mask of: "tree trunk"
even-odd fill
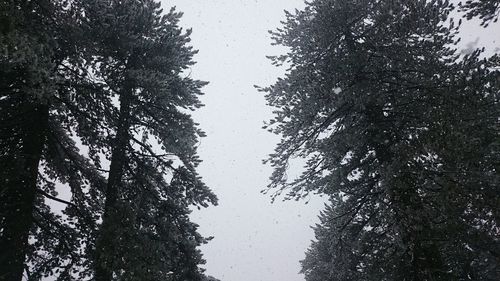
[[[126,163],[126,152],[130,139],[129,130],[130,126],[131,88],[126,86],[120,97],[120,114],[117,126],[117,132],[113,143],[110,167],[107,184],[104,214],[99,236],[96,247],[96,255],[97,261],[95,271],[95,281],[109,281],[113,280],[113,265],[114,255],[116,251],[115,243],[117,239],[115,230],[117,226],[112,224],[120,223],[113,219],[118,217],[119,209],[118,201],[120,192],[120,187],[122,184],[123,168]]]
[[[1,195],[1,213],[0,260],[0,281],[22,281],[25,258],[27,252],[29,232],[33,222],[33,210],[35,202],[37,187],[38,166],[40,161],[47,132],[48,122],[48,107],[44,105],[38,105],[29,103],[25,118],[20,126],[20,146],[12,147],[9,155],[1,155],[0,171]]]

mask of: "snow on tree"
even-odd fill
[[[73,70],[81,67],[83,50],[75,42],[79,36],[78,13],[64,1],[3,1],[0,5],[0,20],[1,24],[0,43],[0,182],[1,187],[0,198],[0,280],[21,280],[24,270],[30,279],[37,279],[56,270],[62,275],[68,275],[72,268],[81,266],[83,261],[80,246],[86,238],[88,231],[79,233],[77,229],[88,229],[93,220],[88,208],[96,198],[89,193],[103,187],[104,181],[90,161],[82,156],[71,137],[72,112],[59,100],[74,95],[77,87],[91,88]],[[55,189],[55,182],[67,184],[75,199],[70,202],[58,198]],[[46,202],[53,201],[66,204],[65,218],[52,212]]]
[[[185,72],[193,64],[192,57],[196,52],[188,45],[190,31],[184,31],[177,25],[181,14],[172,10],[164,15],[156,1],[45,1],[0,2],[1,37],[0,78],[0,162],[1,198],[0,280],[21,280],[24,270],[30,281],[51,275],[58,280],[84,280],[92,278],[97,268],[96,280],[201,280],[204,271],[198,265],[205,263],[197,246],[208,241],[197,232],[197,225],[189,220],[190,206],[205,207],[216,202],[216,197],[204,184],[196,171],[199,161],[196,151],[198,138],[204,136],[188,113],[201,106],[198,97],[205,82],[192,79]],[[72,199],[66,201],[57,196],[56,185],[68,189]],[[48,201],[66,204],[63,213],[54,213]]]
[[[189,112],[201,106],[198,97],[205,82],[192,79],[185,72],[193,64],[192,57],[196,52],[189,45],[190,31],[183,31],[178,25],[181,14],[172,9],[164,15],[157,1],[85,1],[85,13],[97,44],[93,60],[96,79],[102,82],[101,88],[110,94],[96,97],[96,107],[102,109],[106,118],[101,125],[110,134],[101,141],[97,138],[89,138],[89,145],[94,151],[102,150],[110,162],[105,197],[104,211],[95,250],[94,263],[96,280],[201,280],[203,270],[198,266],[204,263],[198,246],[208,241],[197,232],[197,225],[189,221],[190,206],[206,206],[217,203],[215,195],[205,185],[195,170],[200,161],[196,153],[197,140],[204,135],[191,118]],[[100,105],[110,103],[110,96],[112,107],[104,107]],[[100,97],[109,100],[101,103]],[[113,105],[112,98],[118,101]]]
[[[452,7],[445,1],[352,1],[318,0],[309,2],[304,10],[288,14],[282,28],[272,33],[275,43],[289,48],[287,55],[272,57],[274,65],[288,65],[288,72],[273,85],[262,89],[270,106],[275,107],[275,116],[266,127],[283,138],[267,161],[274,169],[269,187],[286,193],[287,198],[302,198],[311,192],[329,195],[331,202],[321,216],[321,224],[315,227],[317,241],[313,242],[302,265],[307,280],[498,280],[498,218],[498,134],[498,99],[499,95],[498,56],[480,60],[480,50],[461,58],[453,48],[458,27],[449,16]],[[295,179],[287,179],[287,167],[293,157],[306,158],[305,172]]]
[[[482,26],[486,27],[492,22],[497,22],[500,14],[500,0],[468,0],[464,2],[466,3],[460,2],[459,5],[461,11],[465,12],[465,17],[469,20],[477,16],[482,22],[481,23]]]

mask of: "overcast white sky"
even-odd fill
[[[279,27],[284,17],[283,10],[301,9],[304,5],[302,0],[162,0],[164,9],[175,6],[185,14],[180,25],[193,28],[192,45],[201,52],[194,59],[198,62],[192,69],[192,77],[211,82],[204,90],[205,95],[202,99],[206,106],[194,114],[196,119],[209,136],[203,139],[199,153],[204,161],[199,170],[205,181],[219,197],[220,205],[193,213],[192,219],[201,225],[202,234],[215,236],[214,240],[202,248],[206,261],[207,273],[224,281],[295,281],[304,280],[303,276],[298,274],[300,269],[299,260],[303,259],[305,251],[313,237],[313,232],[309,226],[317,222],[317,216],[323,207],[324,199],[313,197],[307,205],[303,202],[277,202],[271,205],[269,196],[260,194],[260,190],[266,186],[271,169],[261,164],[261,160],[271,153],[278,138],[262,129],[263,121],[271,117],[271,109],[266,107],[264,97],[253,88],[254,84],[263,86],[271,84],[283,71],[272,66],[265,56],[282,52],[284,50],[272,46],[267,31]],[[468,43],[475,41],[479,44],[486,44],[492,51],[498,44],[499,35],[492,31],[498,31],[498,24],[485,31],[474,24],[465,23],[462,47],[466,48]]]
[[[260,162],[273,150],[278,138],[262,129],[263,121],[271,117],[271,109],[266,107],[263,95],[254,89],[255,84],[264,86],[270,84],[283,72],[272,66],[264,56],[284,51],[270,45],[268,30],[277,28],[284,17],[283,10],[303,7],[302,0],[262,0],[256,1],[230,0],[222,1],[179,0],[175,1],[163,0],[164,9],[174,5],[184,14],[180,24],[193,28],[192,45],[200,52],[194,59],[198,62],[192,69],[191,77],[211,82],[204,89],[205,95],[202,99],[206,106],[194,114],[209,137],[203,138],[199,153],[204,162],[199,170],[205,181],[219,197],[219,206],[195,212],[191,218],[200,225],[202,234],[215,236],[214,240],[202,248],[206,261],[207,273],[224,281],[303,281],[303,276],[298,274],[300,268],[299,263],[314,234],[309,226],[316,222],[319,210],[323,208],[323,201],[313,198],[307,205],[303,202],[276,202],[271,205],[269,195],[259,194],[267,184],[271,169]]]

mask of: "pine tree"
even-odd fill
[[[201,106],[198,97],[204,82],[194,80],[183,73],[192,63],[192,56],[196,53],[188,45],[190,31],[185,32],[177,25],[181,14],[172,10],[163,16],[159,3],[152,1],[87,1],[85,13],[96,41],[94,63],[96,79],[102,82],[101,88],[109,93],[117,102],[110,101],[107,95],[101,96],[108,99],[100,104],[112,103],[110,107],[95,106],[103,109],[105,118],[101,125],[109,134],[99,142],[88,139],[91,150],[103,152],[110,162],[101,227],[95,249],[94,262],[96,280],[200,280],[203,271],[198,266],[204,262],[197,247],[208,240],[196,233],[197,225],[189,221],[190,205],[206,206],[210,203],[216,203],[216,197],[202,182],[195,169],[199,162],[196,152],[197,139],[204,135],[197,127],[187,112]]]
[[[461,59],[451,47],[455,42],[456,28],[448,16],[452,8],[446,1],[352,1],[317,0],[308,4],[305,10],[288,13],[283,27],[273,34],[276,43],[290,48],[289,54],[273,58],[275,65],[289,65],[286,76],[264,90],[269,105],[277,108],[275,118],[268,124],[271,131],[282,136],[282,140],[268,160],[274,168],[269,187],[288,192],[288,198],[301,198],[311,192],[329,195],[332,202],[321,217],[322,223],[316,227],[317,238],[303,262],[303,270],[307,280],[461,280],[480,273],[484,281],[498,278],[497,256],[498,196],[493,195],[497,190],[498,130],[498,58],[479,59],[479,51]],[[287,179],[286,170],[291,159],[298,156],[307,159],[304,173],[291,181]]]
[[[80,244],[87,240],[97,217],[91,215],[91,210],[97,206],[96,189],[102,189],[104,181],[92,163],[80,154],[76,144],[71,138],[75,117],[61,100],[70,100],[84,91],[92,91],[92,84],[80,73],[83,69],[84,42],[77,40],[82,39],[78,24],[77,2],[70,5],[65,1],[3,1],[0,5],[0,20],[3,24],[0,39],[1,54],[0,59],[0,179],[2,188],[0,194],[1,215],[0,256],[0,280],[21,280],[24,270],[31,281],[58,271],[60,280],[72,280],[70,272],[84,263]],[[55,184],[64,184],[71,189],[72,197],[71,202],[57,198]],[[68,205],[63,215],[53,213],[47,204],[47,199]],[[78,108],[78,102],[72,106]]]
[[[43,42],[39,44],[37,38],[30,38],[16,29],[16,25],[20,25],[25,19],[21,11],[17,10],[8,3],[2,3],[2,22],[4,22],[2,33],[2,96],[1,105],[2,109],[1,132],[2,136],[1,167],[2,202],[1,219],[2,229],[0,247],[2,269],[0,273],[2,280],[21,280],[23,269],[24,256],[26,252],[29,229],[31,225],[31,216],[33,203],[36,195],[36,185],[38,165],[46,132],[48,109],[43,103],[38,103],[37,99],[42,100],[46,94],[42,91],[27,93],[17,93],[24,87],[28,88],[49,79],[46,74],[46,70],[51,67],[50,62],[42,59],[48,55],[43,54],[45,45],[42,38],[38,39]],[[36,56],[42,58],[37,65],[29,64],[30,59],[34,61]],[[28,65],[24,69],[15,65]],[[22,49],[17,49],[18,46],[26,46]],[[11,56],[14,61],[9,63]]]
[[[2,175],[1,224],[2,280],[20,280],[25,268],[29,281],[52,275],[59,280],[81,280],[91,276],[97,267],[97,278],[125,280],[199,280],[204,276],[199,266],[204,262],[197,246],[209,240],[197,233],[197,225],[189,220],[189,206],[216,203],[216,198],[202,182],[195,169],[199,162],[196,152],[197,138],[203,135],[186,111],[202,106],[197,98],[204,83],[182,74],[192,63],[193,50],[187,46],[190,32],[183,32],[177,25],[180,15],[172,10],[164,16],[155,1],[97,1],[26,1],[19,5],[15,1],[1,3],[2,38],[1,79],[2,94],[0,99]],[[57,197],[56,186],[61,184],[71,189],[71,200],[67,201]],[[68,205],[62,214],[53,213],[46,200]],[[36,155],[28,169],[24,169],[26,155]],[[26,197],[17,200],[14,196],[28,190]],[[99,217],[104,221],[100,231],[96,231]],[[86,148],[88,157],[79,152],[78,146]],[[25,153],[36,144],[37,153]],[[108,172],[103,162],[111,161]],[[38,108],[42,108],[45,115],[40,117]],[[20,215],[18,202],[24,206]],[[107,182],[102,174],[107,173]]]

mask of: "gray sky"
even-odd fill
[[[219,206],[194,212],[191,219],[200,224],[201,234],[215,236],[214,240],[202,248],[206,261],[207,273],[224,281],[295,281],[304,280],[303,275],[298,274],[300,269],[299,260],[303,259],[305,251],[313,237],[313,231],[309,226],[317,222],[317,216],[323,207],[324,199],[313,197],[306,206],[304,201],[280,202],[270,204],[270,197],[259,193],[266,186],[271,169],[260,162],[273,150],[279,138],[261,129],[263,122],[271,117],[271,108],[266,107],[264,97],[253,88],[254,84],[265,86],[270,84],[284,72],[272,66],[265,56],[284,52],[284,50],[270,45],[268,30],[277,28],[284,17],[283,10],[301,9],[304,5],[302,0],[163,0],[164,9],[174,6],[184,13],[180,25],[193,28],[192,45],[201,52],[194,59],[198,62],[192,69],[192,77],[211,82],[204,90],[205,95],[202,100],[206,106],[193,115],[208,135],[202,141],[199,152],[203,162],[199,170],[205,181],[219,197]],[[498,24],[491,26],[487,31],[480,28],[476,22],[470,23],[465,22],[463,40],[460,47],[465,49],[476,41],[478,46],[485,44],[491,52],[498,45],[499,39]]]
[[[174,5],[184,14],[180,24],[193,28],[192,45],[200,52],[194,59],[198,62],[192,69],[191,77],[211,82],[204,89],[205,95],[202,100],[206,106],[194,114],[208,136],[202,140],[199,152],[203,162],[199,170],[205,181],[219,197],[219,206],[195,212],[191,218],[200,225],[201,234],[215,236],[214,240],[202,248],[206,261],[207,273],[224,281],[292,281],[305,280],[299,273],[299,260],[303,259],[305,250],[313,237],[313,231],[308,227],[316,222],[319,210],[323,208],[322,199],[312,198],[307,206],[304,201],[283,202],[279,200],[271,205],[269,195],[259,194],[266,185],[272,170],[261,162],[273,149],[279,138],[262,129],[263,121],[271,117],[271,108],[266,107],[263,95],[254,89],[255,84],[263,86],[270,84],[283,72],[272,66],[264,56],[284,52],[281,48],[271,46],[268,30],[277,28],[284,17],[283,10],[303,7],[302,0],[271,0],[249,1],[236,0],[216,1],[183,0],[167,1],[162,2],[165,10]]]

